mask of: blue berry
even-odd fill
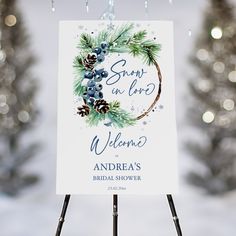
[[[108,55],[108,50],[104,49],[102,51],[103,56],[104,55]]]
[[[105,78],[108,76],[108,72],[107,71],[103,71],[101,74],[102,77]]]
[[[103,69],[97,69],[99,70],[95,69],[94,72],[95,75],[101,75],[101,73],[105,70]]]
[[[93,52],[97,54],[98,56],[102,51],[103,50],[99,47],[97,47],[93,49]]]
[[[89,80],[87,84],[88,87],[94,87],[96,84],[94,80]]]
[[[93,72],[91,71],[86,71],[84,75],[84,78],[91,79],[93,78]]]
[[[96,75],[94,79],[95,82],[100,82],[102,80],[102,76],[98,75]]]
[[[83,98],[83,99],[87,100],[89,97],[87,93],[88,92],[84,92],[82,96]]]
[[[101,91],[103,87],[102,84],[97,84],[95,87],[96,91]]]
[[[93,105],[95,101],[95,99],[91,97],[90,97],[87,102],[88,104],[93,106]]]
[[[101,43],[101,48],[104,49],[108,47],[108,43],[104,41],[102,42]]]
[[[105,56],[103,54],[99,54],[97,57],[97,61],[101,63],[102,62],[105,60]]]
[[[95,93],[95,91],[94,87],[88,87],[87,90],[87,94],[91,97],[93,97]]]
[[[97,99],[102,99],[103,97],[103,93],[99,91],[97,91],[96,93],[95,91],[94,98]]]
[[[103,98],[103,93],[101,92],[97,92],[99,93],[99,97],[100,99]]]

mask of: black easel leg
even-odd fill
[[[55,236],[60,236],[61,234],[62,227],[65,220],[65,217],[66,213],[70,198],[71,195],[65,195],[65,197],[63,205],[61,214],[59,220]]]
[[[118,236],[118,195],[113,195],[113,236]]]
[[[178,236],[182,236],[182,233],[178,217],[176,211],[174,203],[172,196],[173,195],[168,194],[167,197],[169,205],[172,215],[176,230]]]

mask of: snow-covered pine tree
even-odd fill
[[[236,188],[236,111],[235,107],[236,99],[236,23],[233,6],[228,0],[209,0],[209,6],[205,12],[202,32],[199,35],[196,41],[194,52],[191,60],[197,72],[196,77],[190,81],[190,87],[193,98],[190,109],[188,111],[188,117],[197,129],[201,129],[202,135],[202,139],[199,143],[193,142],[188,143],[191,152],[202,165],[204,171],[198,171],[198,169],[194,172],[190,173],[189,180],[193,183],[204,188],[210,193],[222,193]]]
[[[35,79],[30,70],[35,61],[29,49],[29,38],[25,30],[20,13],[17,8],[16,4],[17,0],[1,0],[0,3],[0,192],[12,195],[15,195],[20,189],[33,183],[37,180],[37,176],[30,174],[26,174],[22,166],[34,155],[35,149],[35,145],[24,147],[21,142],[22,136],[31,126],[36,114],[35,106],[33,100],[36,89],[36,84]]]

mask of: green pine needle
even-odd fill
[[[146,30],[141,30],[143,31],[140,31],[134,34],[132,40],[135,41],[140,41],[144,40],[147,34]]]
[[[73,66],[76,70],[76,72],[80,73],[84,73],[85,69],[83,63],[83,57],[81,54],[80,56],[76,56],[73,62]]]
[[[136,118],[135,118],[128,112],[123,109],[120,108],[120,104],[118,101],[114,101],[109,104],[109,109],[110,107],[108,114],[107,112],[107,116],[112,123],[112,125],[116,128],[123,128],[125,127],[134,125],[136,122]]]
[[[90,112],[88,116],[87,117],[86,122],[91,126],[96,126],[98,125],[100,121],[104,121],[105,119],[109,119],[114,127],[117,128],[122,128],[133,125],[136,123],[136,118],[135,118],[128,112],[120,108],[120,104],[118,101],[114,101],[110,103],[109,104],[109,110],[106,114],[102,114],[98,112],[92,107],[90,107]]]
[[[155,61],[158,56],[158,52],[159,53],[161,49],[161,45],[154,42],[150,40],[147,40],[141,43],[142,51],[142,57],[145,64],[149,65],[149,66],[154,64]]]
[[[74,71],[76,80],[75,78],[73,89],[74,87],[74,94],[80,96],[85,92],[85,86],[82,85],[82,83],[84,75],[85,68],[84,68],[82,56],[80,55],[81,56],[76,56],[73,62],[73,66],[75,69]]]
[[[107,115],[110,120],[115,128],[122,128],[134,125],[136,122],[136,121],[129,113],[122,109],[120,109],[116,111],[109,111]]]
[[[131,41],[129,45],[129,51],[131,55],[135,57],[140,56],[142,57],[144,63],[150,66],[154,64],[154,62],[158,56],[158,52],[159,53],[161,49],[161,45],[154,42],[150,40],[146,40],[140,43],[134,43]]]
[[[127,23],[129,24],[124,24],[117,28],[112,32],[105,30],[101,31],[98,36],[93,38],[92,36],[86,33],[81,34],[79,45],[79,47],[84,54],[92,51],[93,48],[100,45],[102,41],[109,41],[109,46],[108,51],[111,53],[129,53],[133,56],[136,57],[140,56],[145,64],[149,65],[153,65],[157,57],[159,52],[161,49],[161,45],[157,43],[152,40],[145,40],[147,35],[147,30],[141,30],[137,32],[132,35],[132,31],[135,26],[131,23]],[[77,66],[79,67],[84,65],[81,63],[77,64]]]
[[[82,33],[80,37],[80,42],[79,40],[78,48],[83,50],[86,51],[93,49],[96,45],[95,46],[95,41],[93,37],[90,34],[86,33]]]
[[[146,39],[147,34],[146,30],[142,30],[132,34],[132,31],[134,27],[133,23],[128,23],[121,26],[112,31],[104,30],[98,33],[97,37],[93,37],[86,33],[81,34],[80,39],[78,46],[81,54],[74,59],[73,65],[75,69],[76,77],[74,84],[74,91],[75,95],[82,96],[86,89],[82,84],[84,76],[85,69],[83,63],[83,61],[87,54],[92,52],[93,48],[100,46],[101,42],[104,41],[108,42],[108,51],[111,53],[117,52],[118,53],[130,53],[134,57],[141,57],[144,63],[150,66],[154,64],[159,53],[161,49],[161,45],[151,40]],[[102,114],[98,112],[92,107],[90,107],[90,112],[87,117],[86,122],[91,126],[96,126],[102,121],[106,119],[110,120],[112,125],[116,128],[122,128],[134,125],[137,121],[135,117],[131,114],[120,107],[120,103],[118,101],[114,101],[109,104],[109,110],[106,114]]]
[[[107,30],[102,30],[104,31],[99,32],[98,36],[95,38],[96,45],[98,46],[103,42],[108,40],[109,34]]]
[[[109,48],[109,52],[114,53],[124,53],[129,51],[128,47],[125,45],[124,46],[114,47]]]
[[[120,102],[116,100],[112,102],[109,104],[109,110],[115,110],[120,108]]]
[[[141,55],[142,53],[142,49],[140,44],[131,43],[129,46],[129,51],[132,56],[136,57]]]
[[[121,45],[126,44],[131,35],[131,32],[134,26],[133,23],[127,23],[129,24],[124,24],[121,26],[116,28],[113,34],[110,35],[109,46],[113,46],[115,42],[117,45]]]
[[[92,107],[90,107],[90,112],[88,116],[87,117],[86,122],[91,126],[96,126],[98,125],[100,121],[105,120],[106,116],[106,114],[102,114],[98,112]]]
[[[80,96],[82,96],[86,89],[86,88],[83,84],[82,86],[82,81],[84,81],[80,78],[79,78],[75,80],[73,88],[74,88],[74,94]]]

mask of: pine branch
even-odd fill
[[[26,131],[33,128],[34,121],[38,116],[38,107],[35,103],[35,93],[38,86],[37,85],[36,72],[32,73],[31,68],[37,60],[33,54],[30,45],[30,39],[26,29],[23,23],[22,15],[18,8],[18,2],[10,0],[11,1],[4,0],[0,2],[0,21],[1,43],[1,50],[5,53],[6,59],[1,60],[1,66],[0,73],[1,83],[0,87],[4,90],[4,94],[9,95],[15,98],[11,104],[9,98],[6,115],[0,114],[0,134],[1,142],[5,145],[1,145],[0,166],[0,195],[2,193],[14,196],[22,189],[30,184],[36,183],[36,175],[28,175],[25,167],[31,158],[33,158],[37,150],[36,145],[26,143],[22,146],[22,140]],[[17,17],[17,24],[14,24],[14,27],[6,27],[5,21],[7,16],[13,12]],[[14,53],[9,50],[14,48]]]
[[[135,33],[131,39],[131,41],[137,41],[135,42],[140,41],[144,40],[147,34],[147,31],[145,30],[141,30],[143,31],[137,31],[139,32]]]
[[[123,128],[125,127],[134,125],[136,123],[136,119],[128,112],[120,108],[120,103],[117,101],[113,101],[115,102],[111,102],[109,105],[110,108],[108,113],[107,114],[108,117],[112,123],[113,126],[117,128]]]
[[[142,49],[140,44],[131,43],[129,46],[129,51],[132,56],[136,57],[141,55],[142,54],[142,50],[144,49]]]
[[[131,30],[133,29],[134,25],[129,23],[130,24],[125,24],[117,28],[114,33],[110,36],[109,45],[112,46],[113,46],[114,43],[118,44],[116,45],[121,45],[127,42],[131,35]]]
[[[79,40],[78,48],[86,51],[89,50],[93,49],[95,46],[95,42],[92,36],[87,33],[82,33],[80,37],[80,42]]]
[[[133,25],[124,26],[115,33],[116,37],[115,41],[116,41],[117,46],[111,46],[109,49],[110,52],[114,52],[121,53],[129,52],[133,57],[141,56],[145,64],[149,65],[149,66],[153,64],[157,57],[159,52],[161,49],[161,45],[151,40],[145,40],[145,38],[147,34],[146,30],[143,30],[138,32],[131,36],[129,31],[133,28]],[[127,27],[129,26],[130,28]],[[113,45],[115,44],[110,44]]]
[[[157,55],[161,48],[160,45],[153,41],[149,40],[145,40],[147,33],[145,30],[139,31],[132,35],[133,24],[125,24],[119,27],[118,26],[112,34],[108,30],[101,31],[94,40],[90,35],[86,34],[82,34],[81,37],[79,47],[83,53],[79,56],[75,58],[74,63],[74,67],[76,68],[77,78],[74,85],[74,91],[76,95],[82,95],[85,90],[85,86],[82,85],[83,78],[84,74],[83,55],[88,52],[95,47],[100,45],[102,41],[108,41],[108,51],[111,53],[117,52],[118,53],[130,53],[135,57],[140,56],[146,64],[151,65],[155,62]],[[109,119],[114,127],[121,128],[133,125],[136,123],[137,118],[134,118],[131,114],[120,107],[120,103],[117,101],[113,101],[115,102],[110,103],[108,112],[106,114],[102,114],[98,112],[92,107],[86,121],[90,126],[94,126],[98,125],[101,120]]]
[[[84,81],[80,78],[76,79],[74,82],[74,87],[73,85],[74,90],[74,94],[80,96],[82,96],[86,89],[86,86],[82,85],[82,81]]]
[[[161,49],[161,45],[154,42],[150,40],[147,40],[141,43],[142,50],[141,51],[141,52],[143,60],[144,63],[150,66],[151,65],[153,65],[157,57],[159,52]]]
[[[199,162],[203,166],[202,171],[191,172],[188,177],[189,181],[194,184],[202,187],[210,193],[224,193],[236,187],[236,177],[234,167],[236,162],[235,155],[235,150],[231,151],[230,147],[234,147],[235,141],[235,117],[234,115],[235,109],[228,111],[223,108],[222,103],[230,94],[234,94],[233,89],[234,83],[227,79],[227,73],[233,69],[233,64],[227,59],[236,54],[236,48],[235,44],[236,36],[235,18],[233,12],[234,10],[229,0],[212,0],[206,10],[203,20],[202,31],[196,39],[194,50],[189,59],[196,71],[196,78],[191,78],[189,85],[189,97],[195,98],[189,102],[188,111],[189,117],[188,121],[198,130],[200,139],[195,139],[186,142],[186,147]],[[220,40],[216,40],[209,32],[216,26],[221,27],[223,34]],[[218,73],[212,69],[212,65],[218,61],[222,62],[225,68],[223,73]],[[215,115],[213,121],[209,123],[204,119],[203,115],[208,110],[213,110]],[[202,60],[196,53],[200,49],[204,49],[209,58]],[[230,39],[226,32],[229,25],[233,30]],[[203,79],[198,80],[197,78],[202,78],[211,83],[202,86]],[[219,49],[214,48],[217,43]],[[235,97],[233,96],[230,98],[235,101]],[[200,135],[203,128],[203,135]],[[227,145],[224,144],[227,139]]]
[[[106,41],[109,37],[109,45],[108,50],[112,53],[116,52],[119,53],[124,53],[128,52],[135,57],[140,56],[142,57],[144,63],[148,65],[152,65],[156,59],[158,55],[158,53],[161,49],[161,45],[151,40],[145,40],[147,34],[146,30],[142,30],[137,32],[132,35],[131,33],[134,26],[133,24],[124,24],[121,26],[116,28],[115,32],[110,34],[107,30],[102,30],[94,40],[89,34],[83,33],[80,38],[79,48],[85,52],[91,51],[95,46],[99,45],[102,41]],[[79,68],[79,69],[83,67],[83,63],[81,62],[81,58],[77,58],[78,62],[75,61],[74,65]]]
[[[116,128],[123,128],[125,127],[134,125],[136,123],[134,118],[130,116],[130,114],[122,109],[117,109],[119,110],[113,111],[108,112],[108,117],[111,121],[113,126]]]
[[[113,47],[109,48],[109,52],[114,53],[124,53],[129,52],[129,48],[125,45],[126,46]]]
[[[73,62],[73,66],[75,69],[75,78],[73,89],[74,87],[74,94],[80,96],[85,92],[85,86],[82,85],[83,78],[85,69],[82,60],[83,62],[82,56],[80,55],[75,58]]]
[[[157,57],[159,52],[161,49],[161,45],[154,42],[150,40],[146,40],[139,43],[136,43],[131,40],[128,46],[129,48],[130,54],[135,57],[140,56],[142,57],[144,63],[150,66],[151,65],[153,64]]]
[[[73,66],[76,70],[78,73],[83,73],[85,70],[83,63],[83,59],[82,55],[78,55],[80,56],[76,56],[73,62]]]
[[[107,30],[103,30],[102,32],[101,30],[95,40],[96,44],[96,45],[100,45],[102,43],[100,42],[106,41],[107,41],[107,40],[109,36],[109,34]]]
[[[86,122],[91,126],[96,126],[98,125],[100,121],[105,120],[106,116],[106,114],[103,114],[98,112],[92,107],[90,107],[90,112],[88,116],[87,117]]]
[[[97,126],[101,120],[102,121],[106,119],[106,118],[110,120],[112,124],[115,128],[122,128],[133,125],[136,123],[136,119],[132,117],[132,115],[128,112],[120,108],[120,104],[118,101],[114,101],[109,104],[109,111],[105,114],[100,113],[96,111],[93,107],[90,107],[90,112],[88,116],[87,117],[86,122],[91,126]]]

